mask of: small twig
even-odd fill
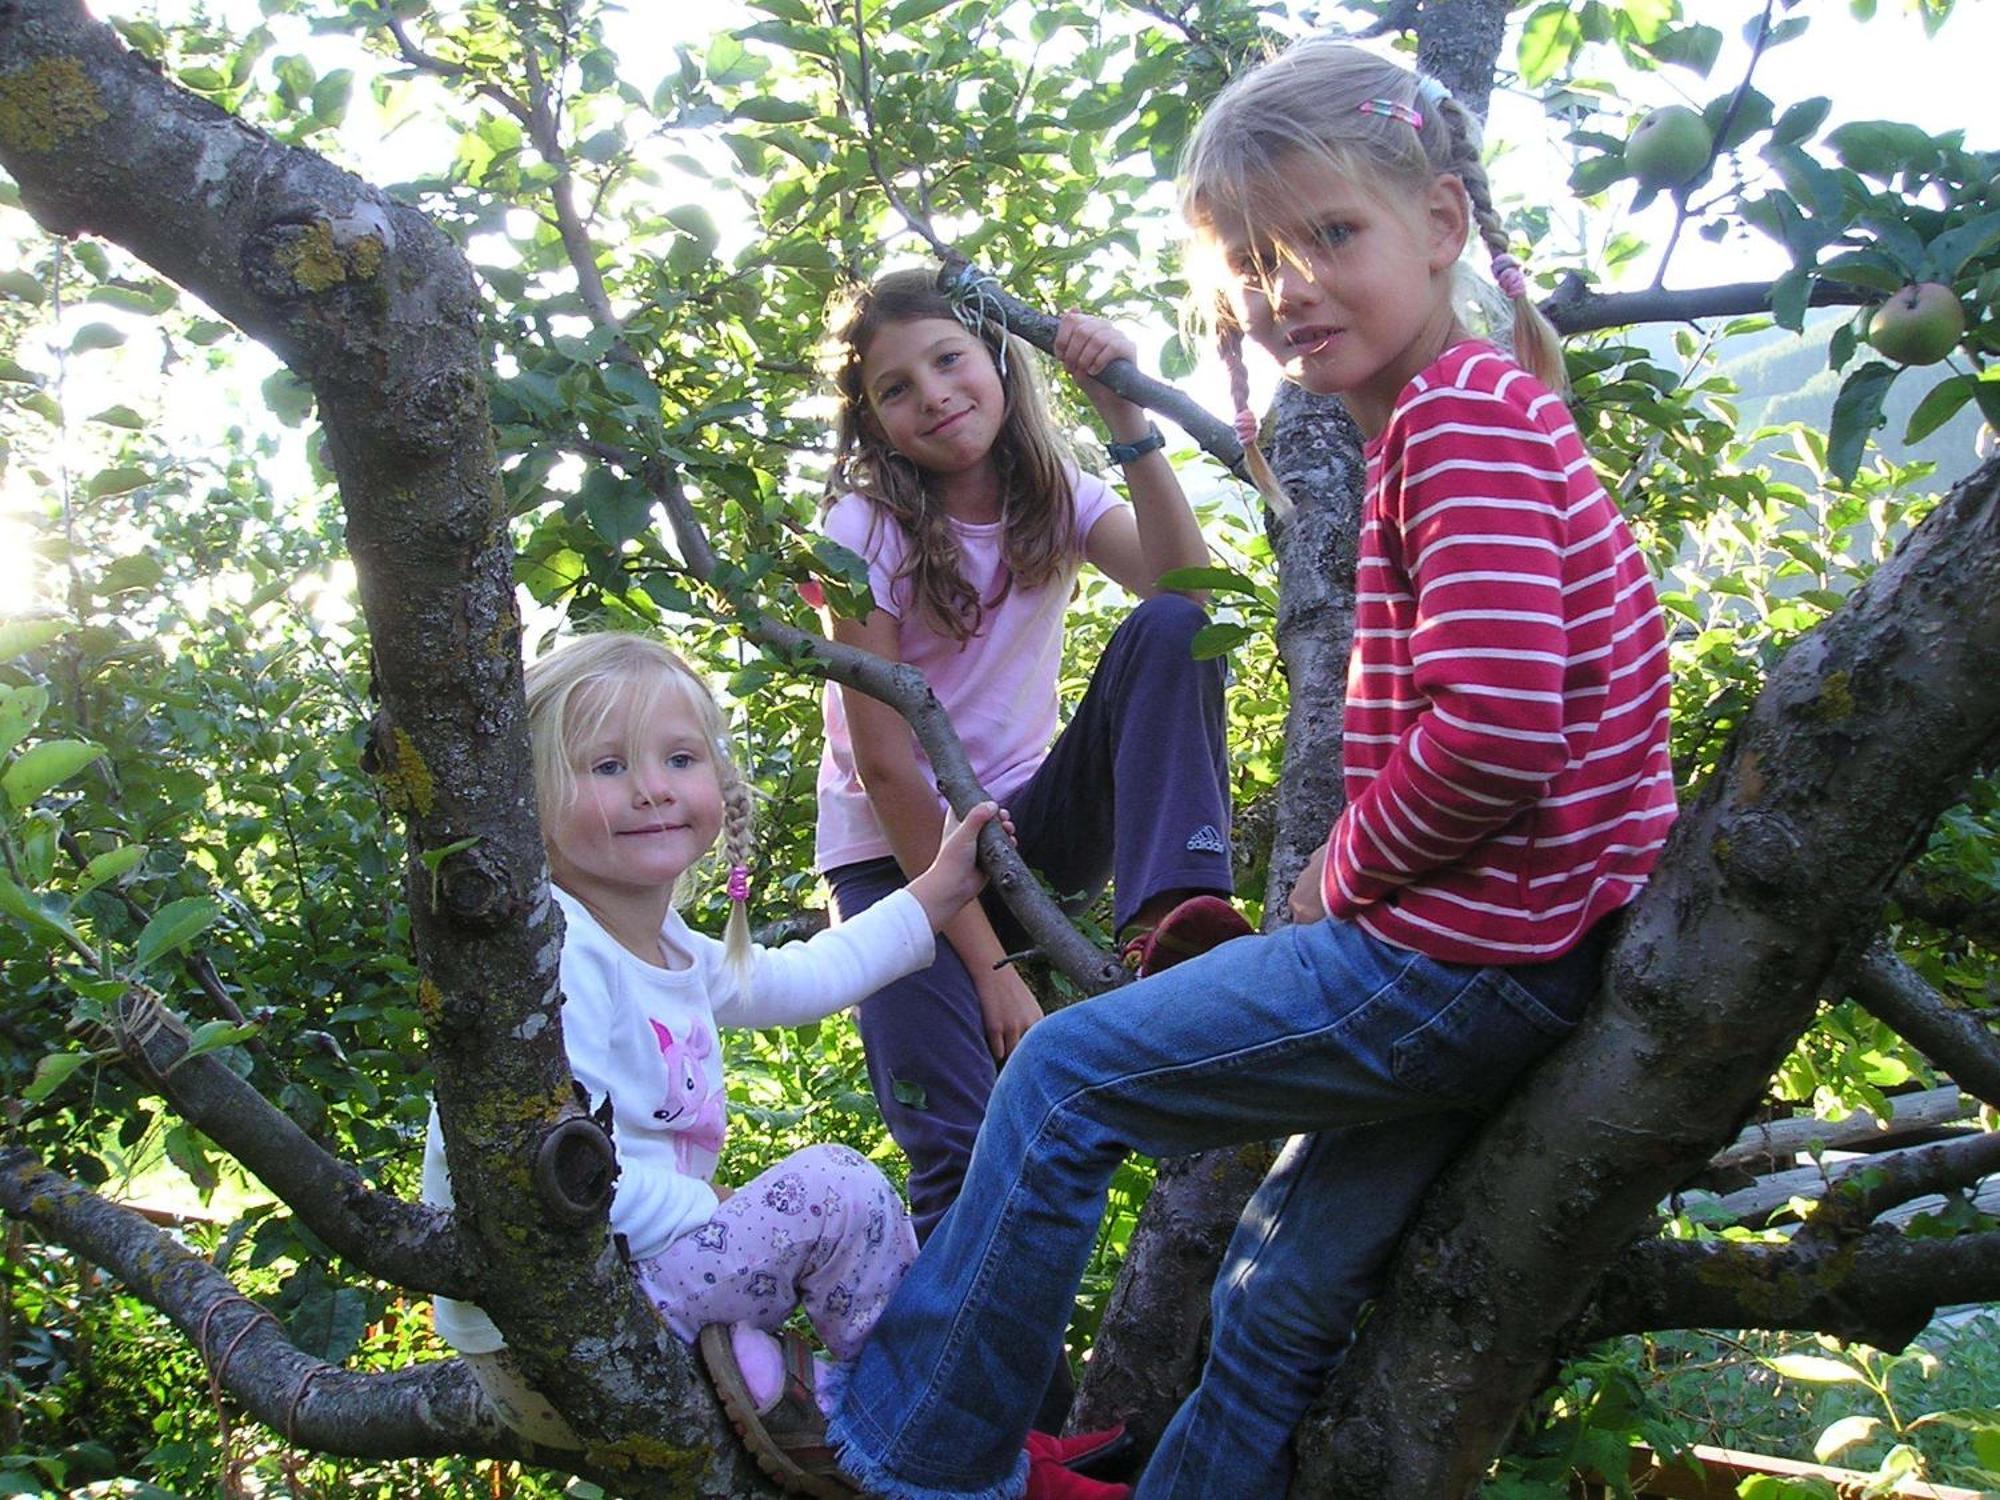
[[[471,69],[423,51],[409,36],[401,20],[384,8],[378,13],[382,22],[392,35],[404,60],[418,69],[446,79],[457,80],[470,76]],[[490,81],[481,81],[475,85],[473,92],[496,103],[525,126],[530,123],[529,111],[523,103]]]
[[[872,84],[868,43],[864,24],[862,0],[854,0],[852,28],[858,52],[858,93],[863,116],[865,149],[872,173],[891,204],[912,230],[925,240],[934,252],[942,258],[949,254],[948,247],[934,229],[928,213],[928,195],[921,170],[917,169],[917,187],[921,209],[912,209],[899,193],[883,165],[879,148],[879,134],[872,106]]]
[[[1711,163],[1722,150],[1730,129],[1745,99],[1770,33],[1773,0],[1766,0],[1745,72],[1716,129],[1710,155]],[[1656,291],[1662,287],[1668,266],[1689,213],[1687,197],[1692,181],[1675,190],[1676,217],[1651,284]]]

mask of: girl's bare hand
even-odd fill
[[[947,810],[939,851],[930,868],[909,882],[909,888],[923,907],[934,931],[941,928],[984,887],[986,877],[977,860],[978,837],[985,824],[998,820],[1011,841],[1014,827],[1007,813],[990,800],[974,806],[961,823]]]
[[[1054,353],[1107,422],[1120,415],[1133,416],[1143,425],[1143,415],[1137,406],[1114,393],[1094,378],[1117,359],[1136,360],[1137,348],[1132,339],[1110,321],[1070,309],[1060,315],[1054,343]],[[1112,433],[1114,440],[1131,440],[1142,434],[1136,430],[1129,434]]]

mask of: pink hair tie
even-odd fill
[[[1356,108],[1357,112],[1402,120],[1414,129],[1421,129],[1424,118],[1420,110],[1412,106],[1384,98],[1372,98],[1361,102]]]
[[[1528,288],[1524,272],[1518,260],[1510,254],[1503,253],[1493,257],[1491,264],[1492,274],[1502,293],[1512,301],[1526,297]]]
[[[749,873],[746,865],[738,864],[730,868],[727,888],[728,898],[732,903],[741,904],[747,903],[749,895]]]
[[[1253,412],[1246,407],[1236,411],[1234,422],[1235,430],[1240,442],[1247,448],[1257,442],[1260,430],[1259,420]]]

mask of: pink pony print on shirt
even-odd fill
[[[696,1149],[719,1155],[725,1134],[723,1099],[719,1092],[711,1092],[703,1061],[713,1055],[716,1043],[713,1031],[695,1021],[686,1040],[676,1039],[670,1030],[656,1021],[650,1022],[661,1053],[667,1079],[664,1103],[653,1115],[665,1128],[677,1132],[675,1143],[676,1158],[683,1171],[690,1171],[689,1158]]]

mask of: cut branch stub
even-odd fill
[[[593,1120],[580,1116],[569,1116],[548,1129],[536,1153],[533,1178],[540,1201],[549,1214],[560,1223],[580,1225],[607,1213],[619,1169],[614,1151],[605,1130]]]

